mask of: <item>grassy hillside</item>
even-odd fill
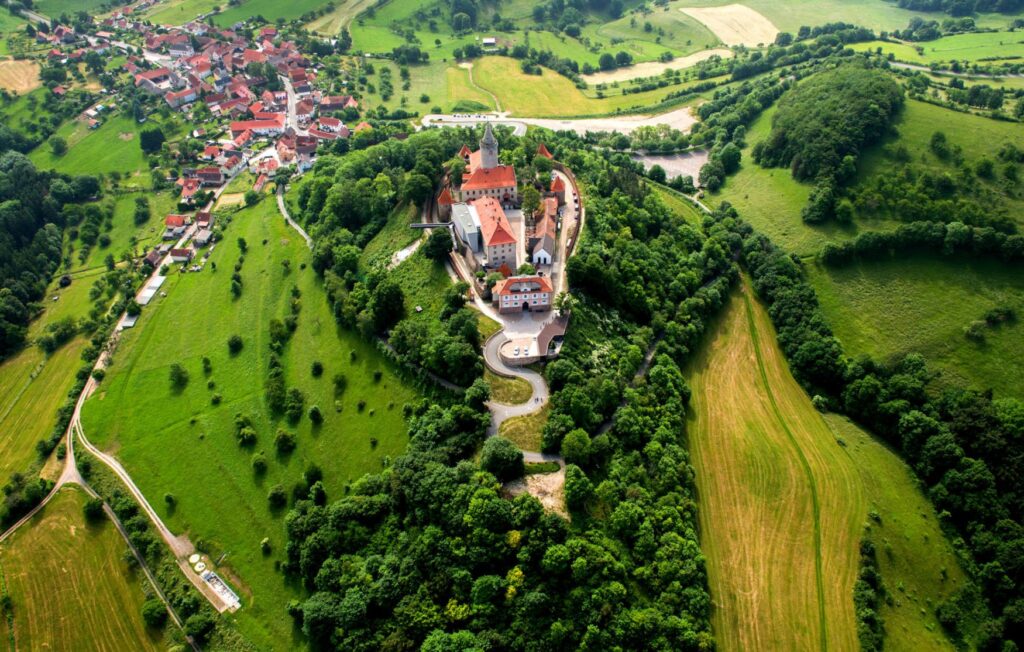
[[[61,127],[55,134],[65,138],[68,144],[68,152],[58,158],[45,143],[29,154],[30,159],[41,169],[54,169],[67,174],[91,174],[117,172],[130,176],[148,169],[144,155],[139,144],[139,132],[159,124],[170,141],[180,132],[180,125],[173,120],[165,124],[151,121],[140,125],[131,116],[120,114],[107,118],[100,127],[90,130],[84,121],[72,120]],[[147,172],[138,181],[126,180],[125,184],[148,186],[149,178]]]
[[[261,649],[291,649],[297,644],[284,604],[297,593],[274,568],[284,554],[283,510],[270,510],[266,494],[277,483],[290,490],[311,463],[321,467],[329,497],[340,497],[346,483],[380,467],[383,460],[404,450],[407,435],[401,407],[417,398],[375,350],[355,334],[337,329],[319,280],[308,265],[311,255],[300,238],[283,224],[273,201],[267,200],[236,214],[210,259],[218,269],[170,276],[163,288],[169,294],[147,306],[137,327],[124,335],[106,379],[84,408],[84,428],[94,442],[115,452],[152,502],[159,505],[171,529],[207,543],[214,558],[229,553],[227,573],[238,588],[245,606],[237,615],[239,629]],[[299,387],[305,395],[305,411],[317,404],[324,414],[324,424],[315,427],[305,415],[296,426],[269,411],[264,390],[269,364],[269,321],[289,314],[292,286],[299,287],[302,297],[297,329],[280,356],[288,387]],[[236,442],[234,416],[239,413],[251,417],[258,439],[254,447],[243,448]],[[249,247],[241,273],[243,290],[236,301],[229,290],[232,268],[240,257],[238,237],[244,237]],[[273,438],[280,427],[297,435],[297,448],[289,454],[277,454]],[[191,378],[180,394],[171,388],[168,369],[173,361],[182,364]],[[269,466],[265,474],[254,474],[250,458],[263,450]],[[226,342],[233,333],[241,336],[245,345],[239,355],[230,356]],[[347,377],[347,389],[336,399],[332,379],[336,373]],[[177,498],[176,508],[168,511],[161,497],[169,492]],[[264,536],[270,538],[272,553],[263,556],[259,545]],[[323,376],[314,377],[311,370],[314,360],[323,363]],[[202,356],[211,358],[211,374],[203,373]],[[212,405],[214,394],[222,396],[220,405]],[[283,268],[283,261],[290,260],[290,273]]]
[[[1024,328],[1018,320],[1000,327],[986,329],[984,343],[974,343],[964,336],[963,329],[997,305],[1014,307],[1019,315],[1024,314],[1024,278],[1018,268],[1008,267],[998,261],[947,260],[924,256],[915,256],[889,261],[876,261],[835,269],[809,268],[810,276],[830,324],[849,355],[868,354],[880,359],[910,352],[922,352],[932,369],[942,373],[940,380],[982,389],[993,388],[997,396],[1024,397],[1024,386],[1019,382],[1024,370]]]
[[[707,346],[689,367],[695,406],[688,422],[690,446],[701,492],[700,520],[715,609],[713,623],[717,642],[722,650],[771,649],[858,650],[852,591],[857,569],[857,550],[869,510],[879,511],[885,528],[876,528],[890,545],[890,554],[883,562],[883,577],[896,597],[890,612],[889,649],[953,649],[939,632],[930,607],[964,581],[933,512],[904,465],[894,455],[852,425],[836,417],[823,418],[791,376],[766,313],[746,285],[730,303]],[[950,579],[943,581],[939,568],[946,568]]]
[[[168,644],[163,632],[148,629],[142,620],[141,609],[149,587],[142,573],[129,566],[125,559],[126,544],[109,519],[94,525],[85,523],[82,511],[86,496],[80,489],[70,486],[61,491],[33,520],[0,546],[0,573],[12,601],[14,630],[9,633],[6,618],[0,618],[0,638],[14,643],[16,650],[136,651],[165,650]]]
[[[1024,55],[1024,35],[1018,32],[986,32],[950,35],[935,40],[912,45],[899,43],[877,42],[854,44],[853,49],[860,51],[875,51],[880,47],[885,54],[892,53],[898,60],[922,64],[942,63],[955,60],[972,62],[981,60],[1010,59],[1018,59]]]

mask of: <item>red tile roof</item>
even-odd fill
[[[515,243],[516,239],[505,214],[499,202],[492,197],[484,197],[470,202],[476,209],[479,216],[485,245],[490,246]]]
[[[474,170],[470,176],[462,183],[462,191],[471,190],[482,190],[511,187],[515,187],[516,183],[515,171],[513,166],[504,165],[500,165],[493,168],[482,168]]]
[[[537,155],[539,155],[549,159],[553,159],[553,156],[550,152],[546,147],[544,143],[540,143],[537,150]]]
[[[449,187],[445,187],[440,194],[436,202],[440,205],[450,205],[454,204],[453,198],[448,188]]]
[[[165,219],[165,226],[170,227],[180,227],[185,225],[185,216],[174,214],[170,214]]]
[[[546,277],[532,275],[530,276],[513,276],[497,282],[492,290],[493,294],[498,295],[521,293],[526,292],[552,292],[552,287]]]
[[[565,191],[566,187],[560,176],[556,176],[554,180],[551,185],[551,191],[556,192]]]

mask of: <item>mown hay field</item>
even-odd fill
[[[713,629],[721,650],[858,650],[852,595],[858,564],[858,548],[870,509],[881,513],[892,555],[883,561],[883,578],[897,596],[892,609],[891,649],[953,649],[942,636],[929,606],[958,587],[963,578],[930,506],[899,459],[853,425],[835,416],[822,417],[790,374],[767,315],[747,284],[733,297],[704,348],[687,371],[694,390],[693,409],[687,427],[700,496],[700,525],[714,607]],[[941,568],[951,575],[943,581]]]
[[[0,635],[6,644],[12,638],[16,650],[72,650],[79,652],[153,651],[166,649],[164,631],[148,629],[141,618],[141,607],[145,599],[144,576],[125,562],[126,543],[109,519],[97,524],[87,524],[83,515],[83,506],[87,497],[80,489],[68,485],[44,509],[0,546],[0,566],[5,587],[11,598],[14,624],[12,637],[6,618],[0,618]]]

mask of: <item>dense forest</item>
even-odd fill
[[[834,216],[837,188],[855,175],[857,158],[866,146],[878,142],[888,129],[891,121],[903,105],[903,92],[893,79],[882,71],[859,65],[840,66],[813,76],[799,84],[781,99],[768,137],[754,146],[752,154],[755,161],[765,167],[789,167],[796,180],[814,180],[816,185],[803,216],[806,222],[821,222]]]
[[[98,181],[93,177],[62,178],[51,173],[40,172],[23,154],[15,151],[0,153],[0,360],[15,351],[25,340],[29,323],[37,309],[36,303],[42,298],[54,272],[61,262],[63,217],[62,210],[64,203],[82,200],[95,195],[99,189]],[[3,140],[7,128],[0,128],[0,141],[9,146],[18,145],[10,139]]]
[[[884,365],[867,358],[848,359],[830,329],[799,263],[743,222],[729,204],[724,202],[712,218],[734,234],[734,250],[751,274],[759,296],[767,303],[780,343],[797,378],[819,403],[848,414],[899,450],[920,479],[955,542],[969,549],[973,557],[968,573],[976,583],[935,608],[939,620],[955,638],[963,635],[966,623],[982,621],[974,636],[980,650],[1014,650],[1024,638],[1024,403],[1015,399],[993,399],[992,394],[953,388],[941,390],[932,386],[932,377],[922,356],[914,354]],[[939,224],[912,228],[948,232],[950,227]],[[970,242],[969,227],[964,236]]]
[[[411,411],[410,449],[382,473],[365,477],[338,501],[299,500],[288,518],[288,570],[313,592],[308,600],[290,607],[316,649],[530,650],[577,648],[679,650],[711,649],[710,598],[697,534],[695,488],[681,427],[690,393],[678,369],[738,274],[721,228],[709,236],[677,219],[647,187],[624,154],[608,160],[574,137],[552,136],[544,142],[577,173],[588,194],[587,234],[568,272],[579,299],[562,358],[547,367],[554,412],[544,438],[546,448],[561,450],[567,461],[565,492],[571,520],[547,513],[533,497],[503,498],[499,485],[510,467],[487,445],[480,467],[471,458],[486,436],[485,387],[478,382],[456,404],[422,404]],[[531,157],[535,148],[513,142],[504,150],[512,160]],[[655,356],[646,378],[636,378],[647,350]]]

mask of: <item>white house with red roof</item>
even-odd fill
[[[476,199],[470,202],[478,218],[484,253],[488,265],[496,267],[506,264],[513,269],[518,268],[518,242],[514,232],[498,200],[489,196]]]
[[[492,301],[500,313],[524,312],[528,311],[537,312],[550,310],[552,306],[552,297],[553,289],[548,278],[537,275],[526,275],[522,276],[513,276],[502,280],[496,283],[492,291]]]

